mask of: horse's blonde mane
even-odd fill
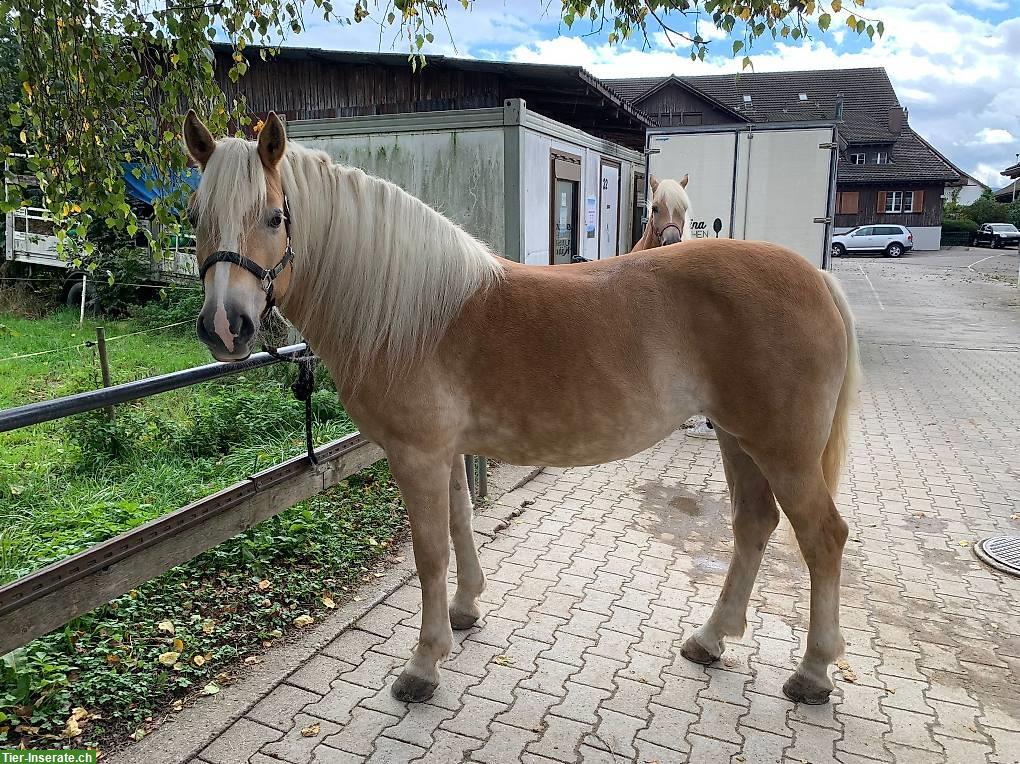
[[[201,181],[193,197],[191,208],[198,217],[198,222],[217,238],[214,249],[238,250],[242,246],[245,233],[251,223],[253,215],[260,214],[265,206],[267,191],[266,176],[254,144],[243,139],[226,138],[217,142],[216,147],[202,173]]]
[[[358,384],[369,364],[382,360],[392,373],[410,364],[435,345],[472,295],[502,278],[503,266],[489,248],[432,208],[390,182],[368,175],[359,169],[334,164],[327,154],[290,143],[279,171],[290,208],[292,245],[296,253],[293,280],[280,301],[280,309],[303,331],[317,353],[326,358],[341,384]],[[230,215],[238,221],[250,210],[261,210],[265,205],[266,177],[253,142],[229,139],[218,142],[202,180],[198,202],[216,210],[219,218]],[[229,156],[217,163],[217,155],[226,146]]]

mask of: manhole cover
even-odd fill
[[[975,553],[983,562],[996,569],[1020,577],[1020,536],[995,536],[984,539],[974,546]]]

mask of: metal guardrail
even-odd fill
[[[0,411],[0,433],[99,409],[149,396],[190,386],[194,384],[237,374],[281,362],[268,353],[255,353],[244,361],[232,363],[214,363],[109,387]],[[302,354],[307,348],[306,342],[280,348],[276,353],[287,358]]]
[[[318,494],[385,457],[382,449],[357,432],[314,449],[318,464],[312,464],[306,455],[300,455],[190,504],[0,587],[0,655],[40,637],[177,565],[187,561],[268,518]],[[0,411],[0,433],[110,406],[279,363],[281,358],[262,352],[236,363],[215,363],[96,390]],[[464,456],[473,498],[485,497],[487,463],[483,457]],[[285,359],[305,353],[307,343],[297,343],[275,351]]]

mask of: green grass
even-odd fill
[[[379,465],[316,498],[290,509],[0,661],[0,739],[33,747],[107,742],[139,731],[159,708],[217,682],[217,677],[286,633],[299,615],[315,615],[351,594],[406,527],[405,515],[385,465]],[[217,490],[303,450],[303,409],[287,389],[294,370],[278,366],[222,381],[200,385],[118,407],[113,424],[100,411],[0,435],[0,583],[7,582]],[[76,315],[62,312],[34,321],[0,313],[0,409],[94,388],[101,382],[93,348],[81,348],[28,359],[3,361],[13,355],[77,344],[94,336],[94,321],[79,329]],[[190,367],[210,360],[188,326],[113,340],[109,346],[114,383]],[[354,430],[331,390],[323,389],[314,396],[316,442],[323,442]],[[83,719],[81,737],[59,738],[74,707],[102,717]],[[160,322],[103,321],[108,338],[115,338]],[[173,634],[158,625],[172,622]]]

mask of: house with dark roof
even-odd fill
[[[944,195],[944,200],[953,200],[957,203],[964,206],[969,205],[978,200],[987,191],[991,190],[989,186],[971,175],[961,170],[962,185],[947,186]]]
[[[1020,161],[1002,171],[1001,175],[1012,179],[1011,183],[996,191],[994,195],[996,200],[1003,203],[1011,203],[1020,199]]]
[[[753,124],[835,120],[839,126],[840,144],[834,226],[838,233],[855,226],[888,223],[904,224],[913,231],[917,249],[939,248],[943,197],[946,186],[965,185],[964,175],[912,128],[884,68],[857,69],[618,79],[604,80],[609,87],[663,128],[742,123]]]

